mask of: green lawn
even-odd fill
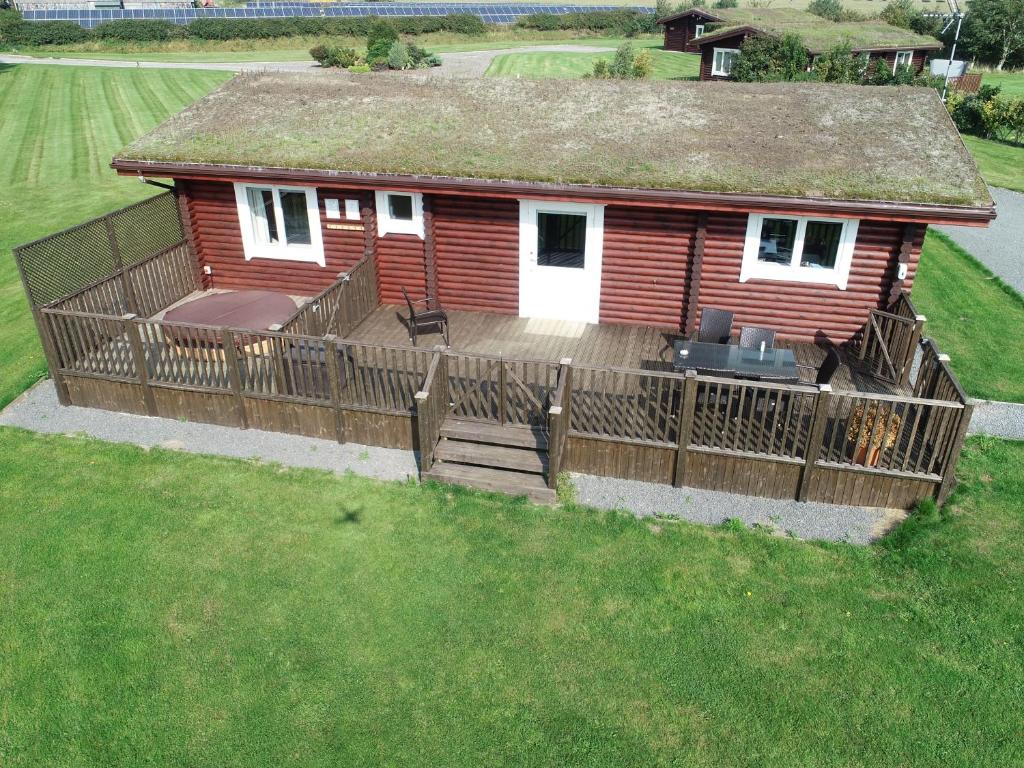
[[[504,54],[496,57],[486,72],[486,76],[503,76],[545,78],[579,78],[592,72],[594,60],[601,59],[611,60],[613,53],[579,53],[551,52],[547,53],[524,53]],[[653,79],[664,80],[697,79],[699,72],[699,55],[661,51],[661,41],[634,41],[638,49],[643,48],[649,50],[653,58]]]
[[[108,164],[115,151],[227,78],[229,73],[176,70],[135,70],[33,65],[0,66],[0,185],[0,408],[44,374],[45,365],[11,252],[12,247],[116,208],[158,191],[132,180],[117,178]]]
[[[990,185],[997,186],[1024,192],[1024,146],[1017,146],[967,135],[963,135],[963,140],[974,157],[983,176]]]
[[[972,441],[960,468],[966,484],[943,516],[913,522],[887,543],[868,548],[808,544],[768,535],[659,521],[655,524],[579,508],[544,509],[498,496],[302,471],[0,429],[0,765],[21,766],[425,765],[636,766],[1006,766],[1020,763],[1024,554],[1024,443]]]
[[[1024,98],[1024,71],[1008,71],[1000,72],[994,71],[984,72],[982,76],[982,83],[988,85],[997,85],[1001,88],[1000,96],[1016,98]]]
[[[924,334],[935,339],[942,351],[950,355],[953,367],[966,391],[974,397],[1024,402],[1024,378],[1020,353],[1024,348],[1024,298],[996,278],[982,265],[941,233],[929,231],[912,294],[916,308],[928,318]]]

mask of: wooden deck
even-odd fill
[[[672,341],[680,336],[680,331],[646,326],[605,325],[521,318],[509,315],[461,311],[448,311],[452,351],[500,356],[508,358],[556,362],[567,357],[577,364],[648,370],[669,370]],[[403,307],[385,305],[379,307],[346,337],[353,341],[413,348],[404,322],[408,311]],[[904,389],[856,372],[845,358],[833,381],[834,390],[869,392],[877,394],[902,394]],[[824,359],[825,351],[818,346],[780,340],[779,345],[793,349],[798,365],[809,367],[801,370],[801,377],[813,383],[813,372]],[[428,349],[444,342],[439,333],[420,333],[416,347]]]

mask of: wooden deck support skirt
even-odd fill
[[[42,262],[39,253],[67,252],[67,232],[17,253],[52,373],[64,403],[418,451],[427,470],[446,419],[532,429],[547,445],[548,485],[553,488],[559,472],[576,472],[764,496],[857,505],[906,508],[927,497],[944,500],[955,484],[954,470],[971,415],[971,405],[944,358],[930,340],[920,341],[922,319],[904,294],[870,320],[833,387],[762,382],[673,372],[666,362],[670,330],[636,327],[551,328],[518,318],[466,313],[453,315],[453,349],[412,347],[393,308],[380,307],[372,247],[360,263],[298,311],[280,331],[259,332],[152,320],[154,310],[179,300],[198,288],[192,251],[179,228],[177,241],[125,257],[124,249],[77,284],[61,283],[60,271]],[[821,350],[809,345],[797,349],[798,359],[812,363]],[[915,379],[911,381],[910,362],[919,346],[923,356]],[[97,231],[102,243],[118,226],[104,221]],[[495,338],[515,354],[496,353]]]

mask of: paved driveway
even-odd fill
[[[997,219],[987,228],[940,226],[936,228],[948,235],[959,245],[980,260],[994,273],[1024,295],[1024,194],[1000,188],[989,187],[997,207]]]

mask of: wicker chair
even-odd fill
[[[760,349],[762,342],[766,349],[773,348],[775,340],[776,333],[773,329],[769,329],[757,327],[743,326],[741,330],[739,344],[740,348],[755,349]]]
[[[407,304],[409,314],[407,324],[410,340],[415,347],[419,331],[432,329],[441,333],[445,343],[446,347],[450,347],[448,320],[447,313],[441,308],[429,309],[434,300],[430,297],[414,301],[410,298],[405,288],[401,286],[401,291]],[[428,309],[417,311],[414,306],[418,304],[425,304]]]
[[[710,307],[704,307],[701,312],[700,324],[697,332],[696,341],[706,343],[729,344],[732,326],[734,318],[734,313],[729,311]]]

